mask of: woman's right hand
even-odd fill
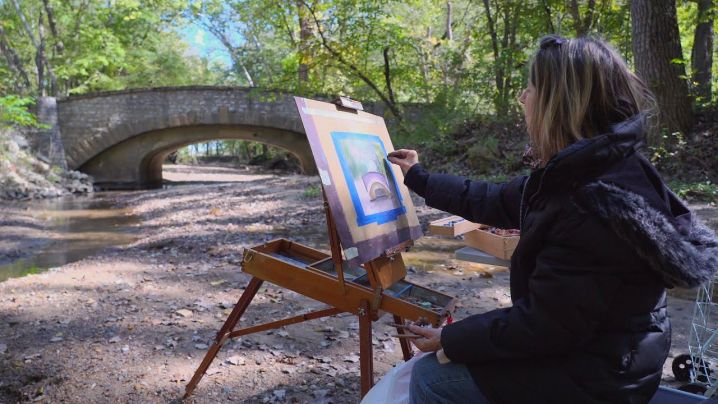
[[[397,165],[401,168],[403,174],[406,175],[411,167],[419,162],[418,157],[418,153],[414,150],[404,149],[400,149],[389,153],[388,156],[389,161]]]

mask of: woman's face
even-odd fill
[[[535,97],[535,88],[529,80],[526,88],[522,92],[519,98],[519,102],[523,105],[525,120],[528,127],[531,114],[533,113],[533,109]]]

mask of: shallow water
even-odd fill
[[[133,230],[139,222],[139,218],[131,215],[128,210],[113,206],[112,193],[97,193],[91,196],[75,196],[18,203],[32,215],[46,224],[48,228],[39,239],[32,240],[34,245],[41,244],[38,248],[33,247],[30,255],[4,265],[0,265],[0,281],[43,271],[82,259],[106,247],[129,244],[138,238]]]

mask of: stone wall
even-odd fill
[[[297,156],[305,173],[312,174],[316,172],[313,159],[293,97],[289,94],[245,88],[205,86],[192,86],[128,90],[75,96],[59,100],[55,110],[54,99],[46,99],[40,106],[38,113],[48,122],[58,122],[48,130],[40,132],[33,138],[41,153],[49,156],[64,156],[68,168],[81,170],[94,176],[97,183],[129,188],[156,186],[161,184],[161,164],[166,154],[188,144],[217,139],[244,139],[262,142],[286,149]],[[382,116],[389,113],[382,104],[365,104],[366,111]],[[44,152],[42,146],[54,144],[46,140],[61,137],[63,141]],[[391,119],[386,120],[391,128]]]
[[[32,149],[39,158],[54,166],[58,166],[64,170],[68,170],[58,119],[57,100],[53,97],[40,97],[35,106],[35,112],[38,122],[48,127],[44,128],[33,128],[28,130],[26,136],[29,140]]]

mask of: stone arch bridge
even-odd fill
[[[194,86],[128,90],[75,96],[58,100],[42,99],[38,107],[39,118],[52,126],[43,136],[60,140],[68,168],[82,171],[93,176],[99,188],[124,189],[151,188],[162,185],[162,162],[169,153],[189,144],[220,139],[240,139],[256,141],[283,148],[297,157],[305,174],[315,174],[316,169],[308,142],[292,96],[288,94],[243,88]],[[368,107],[371,112],[382,115],[383,108]]]

